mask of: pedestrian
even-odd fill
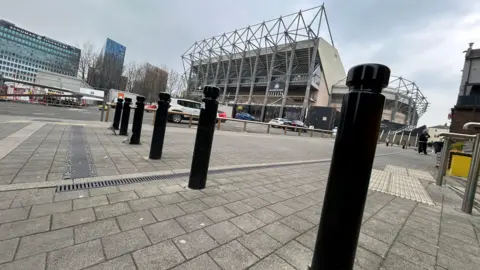
[[[420,134],[419,139],[419,143],[418,150],[419,154],[423,152],[426,156],[427,154],[427,142],[429,137],[430,139],[430,135],[429,135],[427,130],[425,130]]]
[[[389,144],[389,138],[387,136],[386,141],[386,145],[388,148]]]

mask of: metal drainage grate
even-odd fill
[[[128,184],[151,181],[158,180],[164,180],[182,177],[189,176],[188,172],[184,173],[175,173],[164,175],[151,176],[143,177],[138,177],[122,179],[117,179],[100,181],[85,183],[62,185],[56,187],[56,192],[60,192],[80,190],[105,187]],[[226,169],[222,169],[211,171],[209,171],[209,174],[216,174],[228,172],[242,171],[251,170],[271,168],[293,166],[301,165],[319,163],[323,163],[320,161],[314,161],[310,162],[306,162],[301,164],[286,164],[270,165],[251,167],[247,167]]]
[[[71,179],[92,177],[96,176],[96,173],[94,163],[86,137],[84,127],[82,126],[71,126],[69,130],[69,151],[68,151],[65,163],[66,170],[64,175],[64,179]]]

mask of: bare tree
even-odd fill
[[[82,80],[86,80],[88,75],[88,72],[89,68],[94,66],[95,65],[98,58],[98,54],[94,45],[89,41],[87,41],[82,45],[82,49],[80,58],[79,63],[78,77],[82,79]]]

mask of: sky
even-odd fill
[[[183,0],[169,1],[147,0],[136,1],[126,0],[50,0],[46,1],[24,0],[2,1],[0,17],[14,23],[20,27],[74,46],[79,46],[88,41],[100,48],[108,37],[126,46],[126,61],[147,62],[160,66],[165,65],[183,73],[181,55],[196,41],[301,10],[321,5],[321,1],[303,0],[242,0]],[[346,69],[357,64],[371,62],[381,63],[390,67],[393,75],[400,76],[415,82],[426,97],[430,105],[425,115],[419,120],[419,124],[431,126],[446,123],[448,114],[456,101],[464,60],[464,54],[469,42],[475,42],[474,48],[480,48],[480,1],[472,0],[404,0],[400,1],[370,0],[355,1],[349,0],[326,0],[325,5],[334,42]]]

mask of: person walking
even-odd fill
[[[419,138],[419,142],[418,151],[420,155],[423,152],[426,156],[427,154],[427,142],[429,137],[430,139],[430,135],[429,135],[427,130],[425,130],[420,134]]]

